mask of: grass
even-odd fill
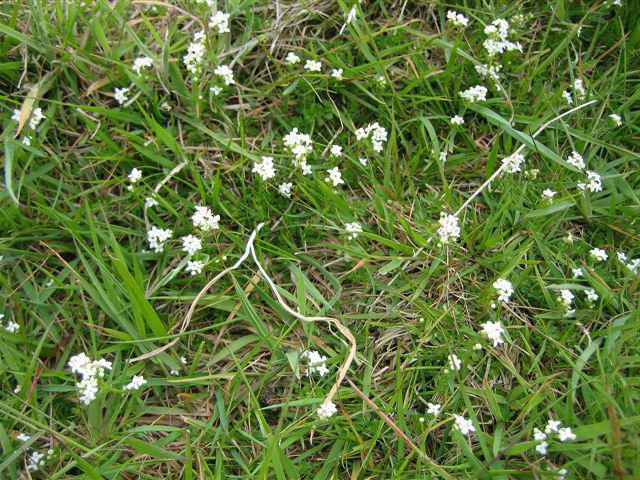
[[[563,467],[570,479],[639,478],[639,435],[638,277],[615,258],[617,250],[638,258],[640,191],[638,108],[640,5],[630,0],[615,8],[608,2],[556,1],[476,2],[365,2],[357,7],[357,19],[338,34],[352,3],[234,1],[217,7],[231,14],[230,34],[209,33],[203,75],[194,83],[181,62],[194,33],[208,20],[210,6],[193,2],[29,1],[0,4],[0,83],[4,184],[0,191],[0,311],[21,329],[0,335],[0,478],[198,478],[460,478],[499,479],[552,478]],[[334,399],[339,413],[324,422],[314,413],[329,392],[349,351],[347,339],[331,324],[303,322],[282,308],[250,259],[205,292],[184,332],[179,327],[204,284],[239,258],[254,227],[266,222],[255,241],[256,254],[288,303],[303,316],[337,316],[357,341],[357,354]],[[482,25],[523,15],[515,34],[524,51],[501,56],[503,94],[490,88],[487,101],[466,105],[458,93],[483,81],[473,66],[487,62]],[[461,239],[447,247],[436,245],[439,212],[455,213],[523,142],[527,173],[501,175],[460,213]],[[204,273],[189,277],[179,238],[194,232],[189,216],[200,203],[221,216],[220,229],[203,235]],[[67,361],[79,352],[114,362],[95,401],[82,406]],[[294,126],[313,137],[312,176],[302,176],[281,141]],[[534,428],[544,428],[549,418],[559,419],[578,436],[571,442],[550,441],[546,457],[535,452]],[[540,126],[569,109],[561,94],[578,78],[584,81],[590,105],[549,125],[534,141],[531,136]],[[589,169],[602,174],[603,191],[580,193],[575,186],[584,176],[565,162],[574,149],[582,154]],[[355,140],[354,130],[376,121],[390,133],[382,154]],[[306,377],[298,354],[308,348],[327,356],[328,376]],[[37,106],[46,116],[25,147],[12,111],[20,108],[25,121]],[[216,96],[210,91],[215,65],[231,64],[237,83]],[[162,254],[147,250],[147,225],[174,229]],[[274,157],[279,176],[264,183],[250,170],[262,154]],[[496,296],[491,284],[500,276],[512,282],[516,292],[509,303],[490,308]],[[313,74],[283,61],[289,51],[323,62],[323,72]],[[505,343],[494,349],[479,325],[499,320],[505,325]],[[576,313],[566,318],[557,297],[562,288],[574,292]],[[468,28],[457,31],[445,22],[450,7],[471,19]],[[29,453],[54,450],[37,472],[26,471]],[[130,69],[134,58],[148,54],[155,64],[140,78]],[[471,419],[476,432],[466,437],[453,427],[453,413]],[[324,181],[326,169],[339,166],[346,184],[334,189]],[[119,106],[113,97],[114,87],[131,86],[128,105]],[[133,167],[143,170],[143,180],[127,191],[127,175]],[[122,390],[137,373],[149,382],[136,392]],[[359,222],[365,232],[347,240],[345,223]],[[606,249],[609,259],[598,264],[588,254],[595,247]],[[144,211],[145,199],[158,184],[157,206]],[[283,180],[294,184],[290,200],[276,191]],[[461,357],[461,371],[447,371],[449,354]],[[427,402],[443,404],[438,418],[427,414]],[[332,143],[345,147],[339,160],[327,154]],[[329,68],[344,68],[344,81],[329,77]],[[539,195],[548,187],[558,192],[550,204]],[[591,305],[583,298],[589,287],[600,297]],[[463,114],[466,124],[453,129],[449,119]],[[619,128],[607,117],[613,112],[623,117]],[[575,267],[583,268],[583,278],[572,278]]]

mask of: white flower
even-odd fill
[[[309,376],[316,374],[321,377],[325,376],[329,371],[326,365],[327,356],[322,356],[316,351],[312,350],[308,350],[303,352],[299,357],[307,360],[306,375]]]
[[[616,127],[617,126],[621,126],[622,124],[622,120],[620,115],[614,113],[614,114],[609,115],[609,117]]]
[[[22,139],[22,144],[26,146],[30,146],[32,141],[31,137],[27,136],[24,136]]]
[[[485,27],[484,32],[488,37],[483,43],[484,48],[486,49],[490,57],[510,51],[516,50],[522,53],[522,47],[519,42],[512,42],[508,40],[509,30],[509,23],[503,19],[496,19],[492,24]]]
[[[45,117],[42,113],[42,109],[38,107],[38,108],[33,109],[30,120],[29,125],[31,129],[36,129],[37,127],[40,123]]]
[[[138,75],[140,75],[142,70],[146,68],[151,66],[153,61],[150,57],[146,56],[141,56],[143,57],[136,58],[133,63],[132,68],[136,73]]]
[[[566,289],[561,289],[563,290],[560,290],[558,299],[563,305],[566,309],[570,309],[571,306],[574,299],[574,295],[571,291]]]
[[[16,439],[20,441],[24,442],[28,441],[31,437],[23,432],[21,432],[21,433],[17,435]]]
[[[133,168],[129,174],[128,175],[129,183],[134,184],[141,180],[143,175],[141,170],[137,168]]]
[[[189,45],[187,53],[182,57],[188,72],[191,73],[194,78],[200,74],[206,52],[205,39],[205,34],[202,29],[194,34],[193,40]]]
[[[427,413],[432,415],[436,418],[440,413],[442,407],[441,404],[439,404],[427,403]]]
[[[569,105],[573,104],[573,100],[570,92],[565,90],[565,91],[562,92],[562,95],[565,100]]]
[[[454,354],[452,354],[447,356],[448,361],[451,369],[455,371],[456,371],[460,370],[462,363],[462,361]]]
[[[572,268],[572,273],[574,278],[580,278],[583,276],[583,272],[582,268],[578,267],[579,268]]]
[[[227,13],[219,11],[215,11],[210,18],[209,26],[212,30],[216,30],[220,33],[226,33],[230,32],[229,27],[229,19],[230,15]]]
[[[631,260],[632,261],[627,262],[627,255],[623,252],[617,252],[617,256],[618,260],[626,266],[632,273],[636,275],[640,273],[640,258],[636,258]]]
[[[192,276],[194,276],[201,273],[203,269],[204,265],[204,262],[197,260],[193,261],[187,261],[187,264],[185,270]]]
[[[583,157],[578,152],[574,151],[573,151],[571,155],[567,158],[567,163],[568,163],[573,166],[580,170],[584,170],[586,166]]]
[[[558,193],[557,192],[551,189],[546,189],[542,192],[542,196],[545,201],[552,201],[554,196]]]
[[[464,118],[458,115],[455,115],[455,116],[451,118],[451,124],[453,125],[457,125],[459,126],[464,124]]]
[[[45,466],[45,459],[44,461],[45,454],[39,452],[35,450],[30,453],[27,463],[27,467],[29,471],[38,471],[40,467]]]
[[[362,228],[360,224],[356,222],[351,222],[353,223],[349,223],[345,224],[345,229],[347,233],[349,233],[348,237],[346,237],[350,240],[355,239],[358,235],[358,234],[363,232]]]
[[[312,148],[313,143],[309,134],[299,133],[298,128],[294,128],[286,135],[283,140],[284,145],[295,155],[295,158],[299,166],[301,161],[305,160],[308,155],[312,152],[313,146]]]
[[[462,92],[460,92],[460,96],[464,99],[470,102],[475,102],[482,101],[486,100],[487,88],[481,85],[477,85]]]
[[[511,173],[515,173],[520,172],[525,161],[525,157],[519,153],[515,153],[510,156],[503,159],[502,163],[506,172]]]
[[[447,20],[455,27],[466,27],[469,22],[468,18],[464,16],[464,15],[450,9],[447,13]]]
[[[283,183],[278,186],[278,189],[279,193],[287,198],[290,198],[291,196],[292,183],[283,182]]]
[[[461,230],[458,224],[458,217],[454,215],[450,215],[445,213],[446,212],[441,212],[439,222],[440,227],[438,228],[437,233],[440,239],[440,244],[445,245],[453,241],[457,240],[460,236]]]
[[[151,208],[158,205],[160,203],[153,197],[146,197],[145,202],[145,208]]]
[[[578,78],[579,79],[575,79],[573,85],[573,89],[575,93],[576,98],[579,100],[584,100],[586,96],[586,90],[584,89],[584,85],[582,80]]]
[[[507,303],[514,292],[513,284],[507,280],[502,278],[497,278],[494,282],[492,286],[498,293],[498,300]]]
[[[332,401],[328,401],[323,403],[316,411],[316,412],[320,419],[327,419],[333,416],[337,412],[337,408]]]
[[[504,339],[502,337],[502,333],[504,333],[504,329],[500,322],[487,322],[481,325],[483,329],[483,333],[493,342],[493,346],[496,347],[500,344],[504,343]]]
[[[359,140],[370,137],[374,151],[381,152],[383,149],[382,143],[387,141],[388,137],[387,130],[383,127],[381,127],[377,121],[373,123],[366,126],[368,127],[360,128],[356,129],[355,133],[356,137],[356,140]]]
[[[586,183],[581,182],[577,184],[578,189],[582,191],[586,189],[590,190],[592,192],[597,192],[602,191],[601,177],[598,173],[591,171],[587,171],[587,178],[588,182]]]
[[[545,432],[546,434],[557,433],[559,428],[562,422],[551,419],[549,419],[545,428]]]
[[[338,187],[336,186],[346,183],[342,179],[341,172],[340,172],[338,167],[337,166],[333,168],[326,171],[329,175],[329,176],[325,178],[325,182],[332,182],[333,186],[334,187]]]
[[[14,109],[13,112],[11,119],[11,120],[15,121],[19,121],[20,117],[21,111],[20,109]]]
[[[547,454],[547,450],[548,444],[546,441],[542,441],[540,444],[536,445],[535,449],[538,453],[542,455],[546,455]]]
[[[605,250],[598,248],[593,248],[589,253],[592,258],[597,261],[602,262],[607,260],[608,256]]]
[[[286,57],[285,59],[290,65],[294,65],[300,62],[301,61],[299,56],[293,52],[289,52]]]
[[[537,428],[534,428],[534,439],[537,441],[542,441],[546,440],[547,436],[548,435]]]
[[[476,65],[475,68],[476,72],[484,79],[488,78],[494,82],[494,85],[497,85],[499,78],[499,73],[502,67],[501,65],[488,65],[485,64],[481,65]]]
[[[343,69],[341,68],[338,69],[332,69],[331,74],[332,77],[340,80],[343,79],[342,73],[343,75]]]
[[[572,433],[571,428],[567,427],[565,428],[560,428],[558,431],[558,438],[561,442],[565,442],[568,440],[574,440],[576,439],[576,435]]]
[[[360,157],[359,159],[359,163],[364,167],[368,166],[367,165],[367,159],[363,157]]]
[[[455,426],[463,435],[467,435],[475,431],[475,427],[470,419],[466,419],[462,416],[454,414],[455,422]]]
[[[268,156],[262,156],[262,162],[255,162],[252,171],[253,173],[257,173],[262,179],[264,181],[276,177],[276,171],[274,167],[273,158]]]
[[[189,256],[193,256],[196,252],[202,249],[201,240],[197,237],[193,235],[188,235],[181,238],[183,246],[182,250],[188,254]]]
[[[95,399],[99,389],[98,384],[97,377],[104,377],[104,370],[111,370],[112,366],[111,362],[101,359],[93,361],[84,352],[69,358],[68,365],[73,373],[77,373],[82,379],[76,385],[79,395],[79,399],[83,404],[88,405]]]
[[[338,145],[332,145],[330,151],[331,156],[340,157],[342,154],[343,147]]]
[[[125,103],[128,99],[127,95],[126,95],[129,91],[130,90],[127,86],[122,88],[115,88],[115,93],[114,97],[119,104],[121,105]]]
[[[147,233],[147,238],[150,248],[153,249],[157,254],[163,250],[165,242],[172,237],[173,233],[172,229],[162,229],[153,225]]]
[[[309,59],[308,58],[303,68],[311,72],[320,72],[322,67],[321,62]]]
[[[8,321],[6,325],[4,326],[5,330],[9,332],[10,333],[14,333],[18,332],[20,328],[19,324],[13,321]]]
[[[593,302],[597,301],[599,297],[597,293],[596,293],[594,289],[588,289],[586,290],[585,291],[586,296],[588,300],[588,301]]]
[[[124,390],[137,390],[142,386],[147,383],[147,382],[142,375],[134,375],[132,378],[131,382],[123,387]]]
[[[178,370],[174,369],[173,368],[170,372],[170,375],[173,376],[179,376],[180,372]]]
[[[213,215],[210,209],[206,206],[195,206],[195,212],[191,218],[194,228],[199,228],[202,232],[206,232],[210,230],[215,230],[219,229],[219,225],[220,215]]]
[[[236,83],[233,77],[233,71],[226,65],[221,65],[215,68],[214,73],[222,78],[226,86],[227,85],[231,85]]]
[[[302,174],[305,175],[310,175],[312,172],[311,166],[306,163],[304,160],[299,162],[299,165],[302,171]]]
[[[215,85],[210,87],[210,91],[212,92],[214,96],[218,96],[223,90],[222,87]]]

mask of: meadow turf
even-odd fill
[[[462,2],[408,1],[231,1],[18,0],[0,2],[0,110],[3,180],[0,202],[0,479],[378,479],[640,479],[640,362],[638,304],[640,261],[640,138],[640,2],[541,0]],[[80,353],[109,362],[92,401],[81,403],[77,384],[84,378],[68,365]],[[491,57],[484,46],[486,26],[500,18],[510,21],[509,39],[522,48]],[[304,176],[283,139],[295,128],[310,135],[314,149],[305,159],[313,172]],[[200,29],[205,28],[204,57],[194,77],[183,61]],[[208,206],[220,225],[203,233],[191,223],[195,206]],[[356,130],[377,122],[388,135],[377,152],[369,138],[356,140]],[[154,252],[146,237],[152,227],[172,230],[172,236]],[[459,223],[460,234],[442,242],[441,211]],[[486,101],[466,102],[459,93],[479,84],[488,88]],[[524,165],[509,174],[502,163],[523,145]],[[202,249],[189,259],[180,239],[191,234],[201,239]],[[215,10],[229,13],[229,33],[208,25]],[[253,166],[272,156],[276,177],[263,180]],[[317,351],[329,372],[321,376],[300,353]],[[498,278],[509,281],[515,291],[502,303],[493,284]],[[545,455],[539,438],[550,420],[561,420],[564,434],[548,430]],[[501,65],[498,84],[478,72],[481,65]],[[580,188],[588,170],[601,176],[601,189]],[[249,257],[205,290],[205,284],[240,259],[246,249]],[[216,67],[229,65],[235,82],[226,86]],[[450,9],[469,19],[465,27],[446,20]],[[493,341],[483,331],[488,322],[503,329]],[[584,158],[584,170],[566,161],[575,150]],[[138,75],[131,65],[142,56],[152,60]],[[191,276],[186,270],[194,259],[203,262],[202,272]],[[337,411],[326,419],[318,409],[331,401]],[[307,60],[321,61],[320,73],[304,69]],[[344,183],[324,180],[336,166]],[[281,183],[291,183],[290,198],[277,191]],[[147,382],[125,389],[137,374]],[[291,51],[301,58],[298,64],[285,61]],[[141,171],[141,180],[130,182],[132,169]],[[349,365],[351,338],[356,356]]]

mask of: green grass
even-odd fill
[[[63,1],[28,0],[0,4],[0,88],[4,181],[0,191],[0,313],[20,326],[19,332],[0,334],[0,478],[185,479],[234,478],[460,478],[499,479],[556,478],[549,470],[567,469],[566,479],[633,478],[640,476],[638,277],[615,259],[619,250],[640,257],[639,4],[582,1],[370,2],[359,3],[357,19],[338,35],[352,2],[218,2],[218,8],[231,14],[229,34],[209,33],[203,73],[194,83],[181,60],[201,22],[208,23],[210,7],[195,2]],[[267,223],[255,240],[257,256],[290,305],[304,316],[337,316],[357,341],[357,355],[334,398],[339,413],[325,421],[315,415],[348,355],[349,343],[333,325],[301,322],[280,306],[250,258],[204,293],[186,330],[178,328],[204,284],[241,256],[250,233],[260,222]],[[458,92],[483,83],[473,66],[487,62],[483,28],[497,18],[512,19],[524,15],[512,38],[521,42],[524,52],[501,55],[503,94],[490,87],[487,101],[465,105]],[[455,213],[523,142],[528,173],[501,175],[460,213],[461,239],[449,246],[437,246],[439,212]],[[179,238],[194,232],[190,217],[200,203],[221,216],[219,230],[203,234],[204,273],[189,277]],[[81,352],[114,362],[95,401],[81,405],[68,358]],[[312,176],[302,176],[281,141],[294,126],[313,137]],[[546,457],[535,452],[534,428],[543,429],[549,418],[559,419],[578,436],[573,442],[550,441]],[[540,126],[569,109],[561,95],[580,77],[593,104],[549,125],[534,141],[531,136]],[[584,176],[565,162],[574,149],[582,154],[589,169],[602,174],[603,191],[580,193],[575,186]],[[355,138],[354,130],[378,121],[390,134],[381,154]],[[25,147],[12,111],[21,108],[25,119],[38,106],[46,116]],[[327,356],[328,376],[306,377],[298,354],[308,348]],[[146,227],[173,228],[174,235],[160,254],[147,250]],[[231,64],[237,83],[215,96],[208,87],[219,82],[212,70],[219,64]],[[501,277],[511,281],[516,291],[509,303],[493,309],[493,282]],[[263,183],[250,169],[263,154],[274,157],[278,177]],[[500,319],[505,328],[505,343],[494,349],[479,325]],[[320,75],[283,61],[289,51],[324,64]],[[455,9],[471,19],[468,28],[458,31],[446,23],[446,10]],[[574,292],[576,313],[566,318],[557,297],[562,288]],[[26,472],[28,454],[54,450],[38,472]],[[466,437],[454,428],[453,413],[472,419],[476,432]],[[326,170],[338,165],[346,184],[334,189],[324,181]],[[130,69],[134,59],[146,54],[154,63],[140,78]],[[129,105],[119,106],[113,97],[114,88],[131,86]],[[144,178],[129,192],[127,175],[133,167],[143,170]],[[145,199],[162,180],[157,205],[144,213]],[[122,389],[138,373],[149,382],[136,392]],[[350,241],[344,229],[348,222],[359,222],[365,231]],[[592,247],[605,248],[610,259],[599,264],[588,255]],[[454,353],[463,361],[460,372],[447,372],[447,356]],[[290,200],[277,192],[279,182],[294,184]],[[427,402],[443,404],[438,418],[427,414]],[[550,205],[540,199],[547,187],[558,192]],[[332,143],[345,147],[339,160],[328,153]],[[330,68],[344,68],[343,81],[329,77]],[[464,115],[465,125],[452,129],[450,117]],[[588,287],[600,296],[592,305],[584,300]],[[623,117],[619,128],[607,117],[613,112]],[[583,268],[583,278],[571,276],[575,267]]]

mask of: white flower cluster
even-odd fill
[[[229,22],[230,14],[220,11],[215,11],[210,18],[209,27],[213,30],[219,33],[230,33]]]
[[[500,322],[487,322],[481,325],[483,329],[483,333],[493,342],[493,346],[496,347],[505,342],[501,335],[504,333],[504,329]]]
[[[482,76],[483,80],[487,78],[492,81],[494,86],[497,88],[499,80],[499,73],[502,67],[501,65],[489,65],[483,64],[481,65],[476,65],[475,69],[478,74]]]
[[[494,282],[492,286],[497,291],[498,295],[498,301],[505,303],[509,301],[514,292],[513,286],[511,282],[507,280],[502,278],[497,278]]]
[[[388,134],[386,129],[379,124],[378,122],[374,122],[366,127],[356,129],[355,134],[358,141],[366,138],[370,138],[373,148],[377,152],[381,152],[383,149],[383,142],[386,142],[388,138]]]
[[[557,193],[557,192],[551,189],[545,189],[542,193],[542,197],[544,201],[551,202]]]
[[[132,68],[136,73],[138,76],[141,75],[142,70],[143,70],[151,66],[152,66],[153,62],[151,58],[147,56],[143,56],[135,59],[133,63]]]
[[[534,428],[534,438],[538,443],[534,449],[541,455],[547,455],[548,442],[550,435],[557,434],[557,438],[562,442],[565,442],[569,440],[575,440],[576,436],[569,427],[561,428],[561,422],[553,419],[549,419],[543,432],[539,428]]]
[[[219,225],[220,215],[213,215],[211,210],[206,206],[195,206],[195,212],[191,218],[193,226],[203,232],[206,232],[210,230],[215,230],[219,229]]]
[[[236,83],[233,77],[233,72],[229,66],[225,65],[221,65],[216,67],[214,71],[215,74],[221,77],[225,85],[231,85]]]
[[[468,435],[471,433],[475,432],[475,428],[471,420],[464,418],[464,416],[454,414],[455,422],[455,428],[460,431],[463,435]]]
[[[308,70],[310,72],[321,72],[322,66],[321,62],[319,61],[308,59],[304,65],[304,69]]]
[[[278,192],[282,195],[287,198],[291,198],[291,192],[293,185],[291,182],[282,182],[278,187]]]
[[[10,320],[5,324],[4,325],[1,323],[4,318],[5,314],[0,314],[0,324],[6,331],[10,333],[14,333],[18,332],[20,328],[19,324],[15,322]]]
[[[597,172],[591,171],[587,171],[586,174],[587,175],[586,182],[579,182],[577,185],[578,189],[582,191],[588,190],[592,192],[598,192],[602,191],[602,187],[601,176]]]
[[[591,257],[595,260],[599,262],[603,262],[607,260],[608,259],[608,255],[604,249],[596,248],[594,248],[589,251]]]
[[[575,311],[575,309],[572,309],[572,304],[575,297],[571,291],[567,289],[562,289],[559,293],[558,299],[562,305],[565,310],[565,316],[571,316]]]
[[[586,167],[583,157],[578,152],[574,151],[573,151],[571,155],[567,158],[567,163],[568,163],[576,168],[580,170],[584,170]]]
[[[457,355],[453,354],[447,355],[447,359],[449,363],[450,368],[454,371],[459,371],[462,365],[462,362]]]
[[[115,88],[114,91],[114,97],[116,101],[117,101],[119,105],[123,105],[128,99],[127,93],[131,90],[127,87],[122,87],[124,88]]]
[[[181,240],[183,245],[182,250],[187,253],[190,258],[196,253],[202,249],[202,245],[201,240],[197,237],[193,235],[186,235],[188,236],[183,236]]]
[[[193,77],[197,77],[201,72],[202,66],[206,52],[205,39],[205,33],[203,29],[194,34],[193,40],[189,45],[187,53],[183,56],[183,60],[189,73],[191,73]]]
[[[327,356],[321,356],[318,351],[312,350],[308,350],[301,353],[300,358],[307,361],[306,371],[306,375],[309,376],[316,374],[322,377],[326,375],[329,371],[326,365]]]
[[[30,117],[29,124],[28,124],[31,130],[35,130],[39,125],[44,118],[46,118],[42,111],[41,107],[37,107],[32,110]],[[21,111],[18,109],[14,109],[11,120],[15,121],[19,121]],[[22,143],[27,146],[31,144],[31,136],[27,133],[23,138]]]
[[[156,226],[152,226],[147,233],[147,239],[149,246],[154,252],[159,253],[163,251],[165,242],[171,238],[173,234],[173,230],[169,229],[163,229]]]
[[[617,252],[617,257],[619,262],[623,263],[632,273],[636,275],[640,274],[640,258],[637,258],[629,260],[627,254],[623,252]]]
[[[345,229],[348,234],[347,238],[350,240],[357,238],[358,234],[363,232],[361,225],[357,222],[353,222],[351,223],[346,223],[345,225]]]
[[[45,460],[51,458],[54,452],[53,449],[49,449],[46,455],[36,450],[32,451],[27,459],[27,469],[33,472],[37,471],[45,465]]]
[[[616,127],[617,126],[621,126],[622,124],[622,120],[620,115],[613,113],[615,114],[610,114],[609,117]]]
[[[459,93],[462,98],[472,103],[480,101],[486,101],[486,96],[488,92],[487,88],[481,85],[477,85]]]
[[[142,171],[141,170],[137,168],[133,168],[128,175],[128,179],[131,185],[130,184],[127,188],[130,190],[134,189],[133,188],[133,184],[137,183],[142,179],[143,175]]]
[[[515,153],[505,158],[502,161],[504,169],[507,173],[516,173],[522,171],[522,166],[525,162],[525,157],[520,153]]]
[[[516,50],[522,53],[522,47],[519,42],[512,42],[508,40],[509,30],[509,23],[503,19],[496,19],[492,24],[485,27],[484,32],[488,37],[483,43],[484,48],[486,49],[490,57],[507,52]]]
[[[73,356],[69,360],[68,365],[72,372],[79,375],[81,381],[75,384],[79,392],[79,399],[83,404],[88,405],[95,399],[99,389],[98,382],[98,378],[103,378],[105,370],[112,370],[112,363],[103,359],[93,360],[84,353]]]
[[[464,119],[462,116],[456,115],[455,116],[451,118],[451,124],[453,125],[460,126],[464,124]]]
[[[129,384],[125,385],[122,389],[130,391],[133,390],[137,390],[142,386],[147,383],[147,382],[142,375],[134,375],[131,380]]]
[[[320,419],[325,420],[333,416],[337,412],[337,408],[335,404],[331,401],[326,401],[315,411]]]
[[[437,233],[440,239],[439,244],[441,245],[445,245],[457,240],[460,236],[461,230],[458,224],[458,217],[455,215],[451,215],[441,212],[439,222],[440,227],[438,228]]]
[[[261,156],[262,162],[254,162],[252,172],[257,174],[264,181],[268,180],[276,176],[276,171],[274,165],[273,157],[267,156]]]
[[[329,183],[330,181],[333,185],[333,187],[336,187],[340,185],[345,183],[343,179],[342,180],[342,175],[339,169],[340,168],[336,166],[331,169],[328,169],[327,172],[329,176],[325,178],[325,182]]]
[[[191,276],[194,276],[201,273],[205,265],[203,261],[197,260],[188,260],[185,269]]]
[[[294,65],[300,62],[301,60],[299,56],[293,52],[289,52],[286,57],[285,59],[290,65]]]
[[[309,134],[299,132],[297,128],[293,128],[283,139],[284,144],[295,157],[294,164],[302,169],[303,175],[311,174],[311,167],[306,163],[306,159],[313,149],[313,142]]]
[[[462,14],[452,10],[447,10],[447,21],[451,23],[455,27],[465,27],[469,24],[469,19]]]

